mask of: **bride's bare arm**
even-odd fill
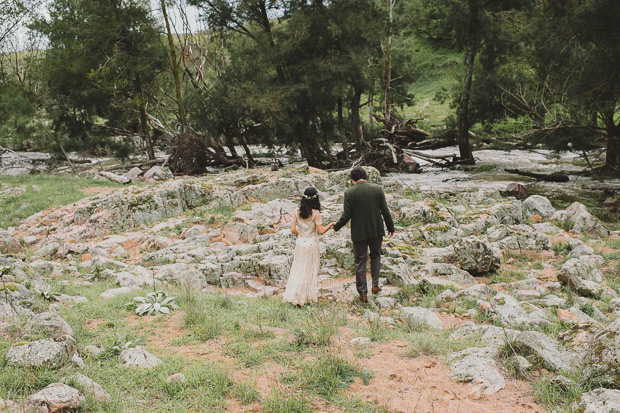
[[[291,232],[296,235],[298,235],[298,232],[296,228],[296,220],[293,220],[291,226]]]
[[[324,227],[322,224],[320,213],[317,212],[316,221],[315,221],[317,229],[317,232],[321,235],[322,235],[334,226],[334,223],[331,223]]]

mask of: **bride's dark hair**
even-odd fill
[[[299,213],[301,218],[304,219],[308,218],[312,213],[313,208],[320,211],[321,207],[320,204],[318,191],[312,187],[308,187],[304,192],[302,196],[299,208]]]

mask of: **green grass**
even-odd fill
[[[121,187],[121,185],[107,181],[77,178],[72,176],[40,175],[21,175],[17,176],[0,176],[0,184],[6,184],[12,187],[24,186],[27,192],[18,196],[0,200],[0,229],[18,225],[19,221],[45,209],[70,204],[88,196],[82,189],[90,187]],[[37,192],[31,189],[34,184],[41,189]]]
[[[275,389],[264,402],[263,407],[265,412],[270,413],[310,413],[314,410],[306,395],[293,393],[281,390],[282,389]]]

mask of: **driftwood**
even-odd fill
[[[390,142],[403,148],[408,146],[412,143],[421,142],[427,140],[431,135],[427,132],[416,127],[416,123],[423,119],[413,119],[405,120],[401,118],[396,114],[391,112],[389,121],[377,114],[373,114],[373,118],[384,125],[383,132],[383,136],[390,141]]]
[[[115,165],[103,168],[106,171],[111,171],[128,170],[136,167],[141,168],[149,167],[155,165],[162,164],[168,159],[156,158],[158,159],[148,160],[140,163],[128,164]]]
[[[586,184],[582,185],[582,188],[586,189],[595,190],[599,190],[613,192],[620,191],[620,184],[606,183],[595,183],[593,184]]]
[[[539,180],[551,182],[568,182],[569,178],[565,171],[559,171],[548,174],[531,172],[523,171],[516,169],[505,168],[504,170],[509,173],[511,173],[523,176],[531,177]]]
[[[361,158],[355,163],[374,167],[381,172],[404,172],[413,173],[422,172],[419,164],[410,156],[397,146],[391,143],[386,139],[380,138],[369,142],[369,147],[363,152]]]
[[[111,172],[102,171],[98,173],[99,175],[104,177],[109,180],[115,182],[122,184],[126,184],[130,182],[131,182],[129,178],[123,175],[118,175]]]

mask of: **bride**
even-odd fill
[[[334,226],[333,222],[324,227],[321,220],[319,194],[315,188],[309,187],[304,191],[299,208],[296,212],[291,228],[292,233],[298,236],[295,246],[294,257],[283,298],[283,302],[288,302],[301,306],[310,301],[316,302],[318,298],[318,273],[320,265],[319,257],[320,252],[318,235],[322,235]]]

